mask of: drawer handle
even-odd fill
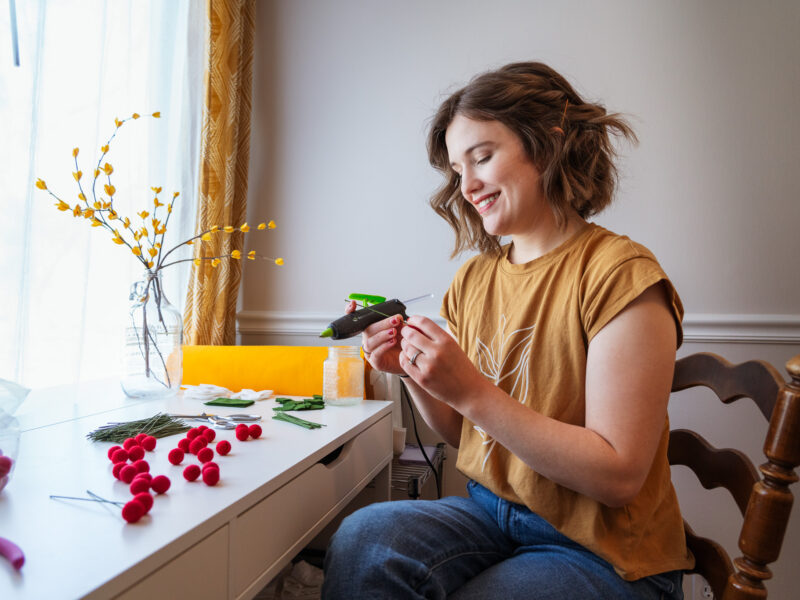
[[[347,456],[350,452],[355,440],[352,439],[338,447],[319,460],[318,463],[330,468],[334,468],[339,463],[345,460]]]

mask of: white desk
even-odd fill
[[[131,401],[124,398],[116,381],[32,393],[18,414],[23,431],[16,470],[7,488],[0,495],[0,535],[17,543],[27,555],[20,574],[0,558],[0,596],[3,600],[57,598],[142,598],[243,599],[252,597],[368,484],[375,479],[374,499],[388,500],[392,451],[391,402],[369,401],[350,407],[334,407],[297,414],[328,426],[312,431],[272,419],[274,400],[258,402],[245,411],[264,415],[262,438],[240,443],[231,431],[217,430],[217,440],[228,439],[234,448],[228,456],[215,456],[221,471],[221,482],[213,487],[183,480],[182,469],[197,458],[189,454],[180,466],[169,465],[167,454],[182,436],[159,439],[156,451],[145,454],[153,474],[167,474],[173,483],[167,494],[156,496],[151,513],[136,524],[126,524],[115,505],[49,499],[49,494],[85,497],[87,489],[107,499],[127,501],[131,497],[127,485],[113,478],[107,450],[112,444],[88,442],[86,433],[107,422],[136,420],[162,412],[193,414],[211,408],[179,396],[168,401]],[[319,461],[341,447],[341,452],[327,466]],[[243,411],[216,407],[219,414]]]

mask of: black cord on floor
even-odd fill
[[[413,405],[410,399],[410,395],[405,384],[401,379],[401,395],[407,403],[411,416],[415,437],[421,452],[428,466],[431,470],[435,479],[437,494],[437,498],[441,500],[441,485],[437,469],[434,466],[429,458],[421,441],[418,432]]]

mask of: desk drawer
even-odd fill
[[[155,598],[190,598],[194,600],[218,600],[228,597],[228,581],[224,566],[228,555],[228,526],[226,525],[204,539],[115,598],[115,600],[149,600]]]
[[[272,576],[300,550],[306,542],[338,512],[340,503],[355,489],[366,485],[369,474],[391,455],[392,434],[391,416],[388,415],[344,444],[338,457],[328,464],[317,463],[236,518],[231,525],[231,569],[233,581],[234,596],[238,597],[260,578],[259,585],[266,584]]]

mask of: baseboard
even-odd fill
[[[691,313],[684,316],[684,341],[699,342],[787,344],[800,344],[800,315],[717,314]],[[325,313],[278,311],[242,311],[236,314],[239,334],[265,334],[309,336],[320,334],[337,315]],[[439,316],[427,315],[441,326],[445,326],[445,321]]]

